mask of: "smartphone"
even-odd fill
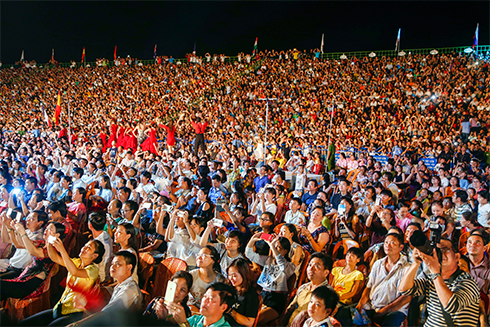
[[[20,193],[21,191],[21,189],[17,188],[16,188],[12,191],[14,195],[16,195]]]
[[[56,242],[56,237],[51,235],[49,235],[48,238],[48,243],[53,244],[54,244],[55,240]]]
[[[147,198],[150,199],[151,199],[153,198],[153,194],[151,193],[149,194],[148,194]]]
[[[150,209],[152,204],[150,203],[144,203],[143,202],[142,207],[146,209]]]
[[[339,204],[337,212],[338,212],[338,215],[344,215],[345,213],[346,208],[345,205],[341,204]]]
[[[42,202],[44,207],[45,207],[49,206],[50,202],[47,200],[43,200]]]
[[[177,216],[182,218],[183,216],[184,218],[184,211],[178,211],[177,214]]]
[[[218,227],[222,227],[223,225],[223,220],[214,218],[212,219],[214,226]]]
[[[261,239],[265,240],[270,242],[273,238],[273,235],[272,234],[262,233],[261,235]]]
[[[165,296],[165,302],[169,303],[174,301],[176,292],[177,285],[176,283],[172,281],[168,281]]]
[[[17,212],[14,212],[15,219],[13,216],[12,219],[13,219],[18,223],[20,223],[22,216],[22,214],[21,213],[16,211]]]
[[[167,212],[171,212],[173,210],[173,206],[165,204],[163,206],[163,210]]]

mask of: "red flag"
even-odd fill
[[[114,60],[116,60],[117,56],[117,45],[115,46],[114,55]]]
[[[84,49],[83,47],[82,58],[81,62],[83,63],[85,59],[85,47]]]
[[[61,100],[60,89],[58,93],[58,98],[57,103],[55,109],[55,115],[54,120],[56,125],[60,124],[59,123],[59,119],[61,112]]]

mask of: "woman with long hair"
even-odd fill
[[[288,239],[291,245],[291,249],[288,255],[291,259],[291,261],[296,267],[295,273],[299,276],[301,265],[305,257],[304,251],[300,244],[298,232],[294,224],[285,223],[283,226],[282,224],[279,234],[280,237],[284,237]]]
[[[358,237],[362,230],[362,227],[360,223],[359,218],[355,213],[355,207],[353,201],[349,198],[343,198],[340,203],[339,208],[337,213],[334,217],[334,221],[333,225],[334,233],[336,238],[342,240],[347,239],[358,240]]]
[[[152,325],[157,326],[168,325],[160,322],[165,321],[175,326],[176,324],[171,314],[169,316],[169,311],[163,297],[157,297],[152,300],[145,311],[142,325]],[[178,303],[183,306],[187,318],[191,317],[192,315],[191,311],[187,304],[189,293],[193,284],[193,277],[188,271],[178,271],[171,277],[170,281],[176,283],[176,291],[173,303]]]
[[[166,142],[169,153],[173,153],[174,147],[176,142],[175,137],[176,126],[173,124],[173,120],[169,120],[168,126],[161,123],[161,121],[158,122],[158,126],[166,130],[167,134]],[[178,121],[176,125],[178,125]]]
[[[238,258],[231,262],[227,269],[228,280],[237,291],[238,295],[238,304],[230,311],[225,315],[225,319],[233,326],[239,325],[247,327],[251,327],[254,325],[259,309],[260,302],[256,287],[255,277],[251,268],[248,260],[242,258]]]

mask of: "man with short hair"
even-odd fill
[[[80,187],[85,188],[86,188],[87,184],[82,180],[83,174],[84,176],[84,170],[81,168],[77,167],[72,171],[74,171],[72,179],[72,191]]]
[[[337,192],[331,196],[330,202],[332,206],[335,211],[335,213],[342,199],[342,198],[346,197],[350,198],[352,197],[350,193],[349,194],[348,189],[351,184],[347,179],[343,178],[339,178],[338,185],[338,192]]]
[[[476,326],[478,321],[479,313],[479,305],[480,293],[476,281],[467,273],[459,269],[458,263],[460,258],[460,254],[454,244],[448,239],[444,238],[436,245],[442,253],[442,262],[439,262],[436,251],[434,251],[432,256],[426,254],[415,248],[413,251],[414,261],[403,277],[399,286],[399,291],[406,295],[417,296],[425,294],[426,297],[428,316],[424,326],[430,327],[437,326]],[[420,265],[423,261],[431,273],[427,276],[415,278]]]
[[[258,176],[254,178],[253,184],[257,193],[261,190],[260,189],[264,187],[268,184],[270,184],[270,180],[267,175],[267,170],[266,166],[261,166],[259,169]]]
[[[223,189],[220,176],[217,174],[212,177],[212,186],[209,191],[209,198],[211,202],[212,202],[215,206],[217,202],[219,200],[226,200],[226,194]]]
[[[490,262],[489,258],[485,254],[486,246],[488,242],[488,235],[482,228],[477,230],[473,230],[468,238],[466,243],[467,255],[470,261],[470,275],[474,278],[477,283],[479,287],[480,291],[488,295],[490,290],[489,288],[490,276]]]
[[[184,308],[179,304],[172,302],[168,304],[169,313],[173,316],[174,320],[182,327],[231,327],[224,317],[224,313],[230,311],[237,301],[237,296],[235,288],[223,283],[217,282],[211,284],[207,289],[202,299],[200,309],[201,315],[194,315],[187,319]]]
[[[307,188],[306,191],[301,198],[302,204],[302,205],[301,209],[304,211],[315,201],[318,195],[318,183],[315,179],[310,179],[307,184]]]
[[[47,208],[47,212],[51,220],[58,222],[64,225],[66,230],[65,231],[65,237],[63,241],[63,245],[64,245],[66,249],[69,249],[69,245],[71,241],[73,234],[73,227],[70,222],[66,219],[67,217],[67,208],[65,203],[61,201],[56,201],[50,203]]]
[[[310,282],[304,284],[299,287],[297,293],[288,307],[284,318],[289,320],[288,326],[290,325],[297,315],[308,308],[312,292],[319,286],[329,285],[328,282],[328,278],[332,269],[333,261],[331,257],[321,252],[316,252],[311,255],[307,267],[307,275]],[[284,325],[288,321],[283,321]]]
[[[403,235],[396,233],[389,233],[386,237],[383,246],[386,256],[376,261],[371,270],[366,287],[358,304],[355,308],[360,311],[364,309],[369,317],[375,322],[382,326],[400,326],[406,317],[411,296],[401,295],[398,289],[401,279],[409,267],[406,257],[401,255],[404,244]]]

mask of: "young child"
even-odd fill
[[[307,310],[309,317],[303,325],[303,327],[325,327],[340,326],[340,323],[330,316],[333,312],[337,305],[339,297],[335,291],[331,287],[327,286],[320,286],[315,289],[312,293],[309,305]]]
[[[289,205],[290,210],[287,211],[285,217],[285,222],[288,223],[296,225],[303,225],[305,222],[305,217],[303,213],[298,210],[300,209],[302,204],[302,200],[299,198],[292,198]]]
[[[301,196],[303,193],[306,186],[307,176],[306,169],[305,171],[305,167],[302,163],[293,172],[296,176],[295,187],[295,191],[298,195],[296,196]]]

